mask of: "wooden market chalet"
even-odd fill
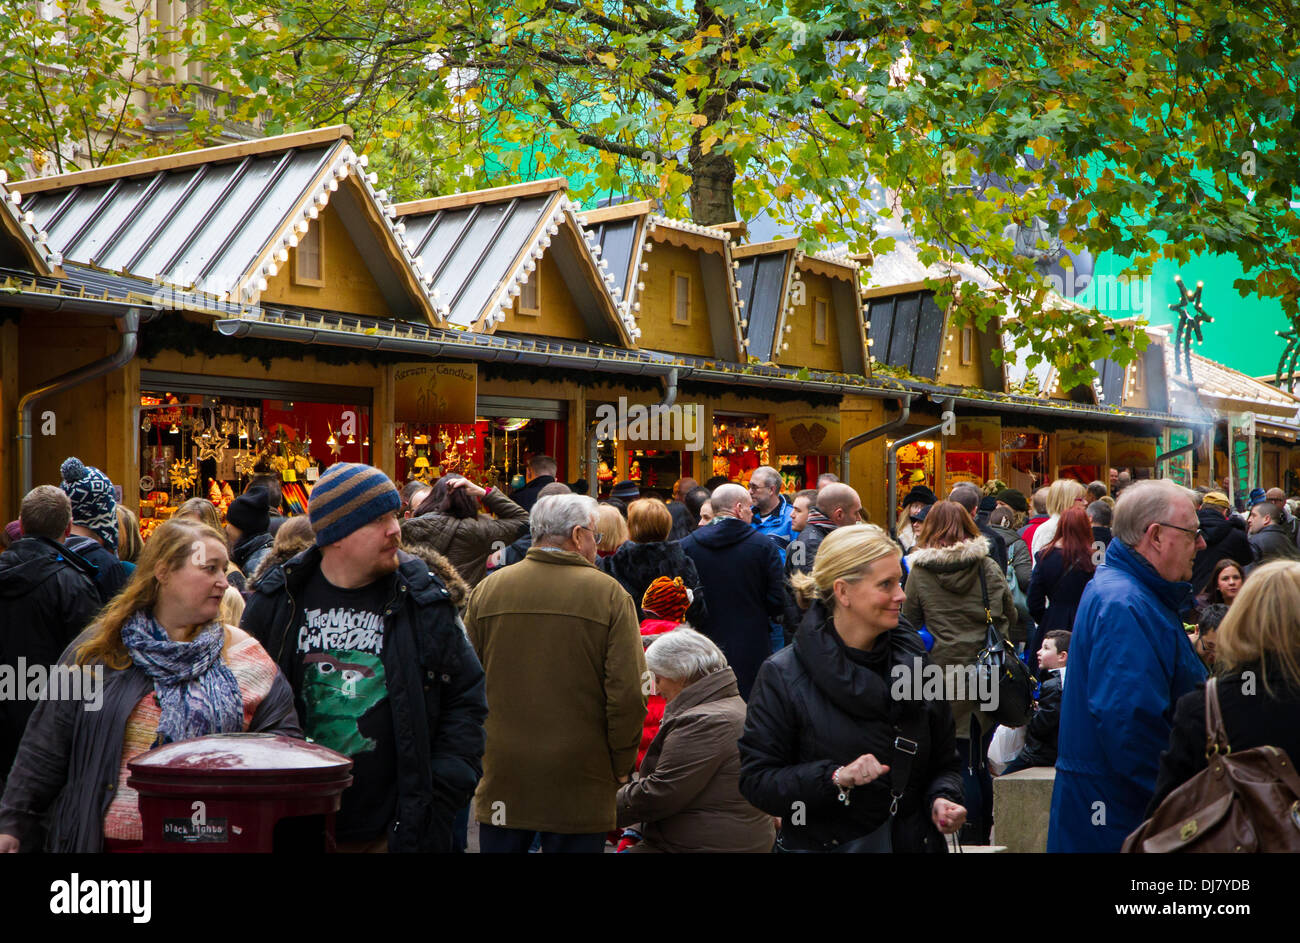
[[[876,260],[866,281],[858,260],[825,252],[803,253],[793,239],[745,245],[742,226],[707,227],[665,217],[646,201],[582,210],[558,178],[394,204],[343,127],[335,127],[0,185],[0,513],[12,520],[21,495],[34,484],[57,481],[61,460],[73,454],[109,473],[129,507],[175,505],[185,496],[238,493],[255,470],[280,473],[292,508],[301,506],[320,471],[334,461],[369,461],[400,481],[458,470],[502,487],[518,484],[531,454],[553,454],[562,481],[586,480],[593,494],[627,478],[665,495],[678,477],[744,479],[759,463],[779,466],[792,490],[834,471],[856,486],[873,521],[887,521],[887,505],[915,482],[943,492],[959,481],[998,478],[1026,492],[1063,474],[1092,481],[1114,465],[1195,485],[1231,475],[1236,485],[1297,486],[1300,398],[1192,353],[1190,378],[1177,369],[1167,333],[1147,327],[1150,344],[1133,365],[1101,362],[1093,385],[1061,390],[1050,364],[1030,370],[1001,325],[961,326],[936,302],[933,279],[961,274],[926,268],[904,250]],[[598,410],[617,404],[690,406],[696,425],[626,442],[599,434]],[[945,409],[956,415],[956,431],[939,430]]]

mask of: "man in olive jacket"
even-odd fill
[[[583,495],[558,495],[538,500],[531,514],[532,545],[523,561],[493,573],[471,592],[465,616],[468,635],[485,669],[489,709],[484,774],[474,798],[482,852],[526,852],[539,831],[544,852],[601,852],[605,833],[616,826],[615,793],[633,770],[646,710],[645,662],[633,600],[617,581],[595,568],[597,502]]]

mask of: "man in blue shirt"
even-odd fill
[[[783,568],[785,564],[787,547],[794,536],[794,508],[781,492],[782,479],[778,470],[770,466],[760,466],[753,471],[748,488],[753,507],[752,528],[771,539],[777,548]],[[772,652],[778,651],[784,644],[784,634],[780,621],[772,621],[770,627]]]
[[[753,507],[753,528],[771,538],[777,546],[784,564],[786,546],[794,536],[793,517],[793,507],[781,492],[782,479],[779,472],[771,466],[759,466],[752,474],[749,485],[749,491]]]

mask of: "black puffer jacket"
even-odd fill
[[[1217,509],[1203,507],[1196,513],[1207,546],[1195,555],[1191,582],[1195,594],[1204,590],[1215,565],[1224,558],[1231,558],[1244,567],[1253,561],[1253,555],[1244,524],[1237,518],[1229,518]]]
[[[1042,684],[1039,693],[1037,707],[1029,722],[1024,746],[1016,759],[1027,766],[1044,767],[1053,767],[1056,763],[1061,704],[1063,689],[1063,678],[1059,669],[1051,669]]]
[[[741,759],[740,791],[754,806],[783,819],[782,846],[793,849],[833,851],[836,846],[871,833],[889,818],[891,776],[887,775],[870,784],[852,789],[848,805],[841,802],[831,777],[836,769],[867,753],[897,769],[894,739],[902,735],[919,742],[891,833],[895,852],[945,851],[947,844],[931,820],[932,801],[939,796],[961,805],[964,801],[952,714],[945,701],[908,700],[891,697],[893,670],[900,665],[910,674],[929,662],[919,635],[904,621],[880,638],[871,653],[850,653],[840,640],[820,603],[812,604],[791,646],[781,650],[763,664],[751,694],[744,732],[739,744]]]
[[[383,657],[397,748],[397,824],[389,843],[390,851],[446,852],[451,850],[452,823],[457,813],[467,805],[482,774],[487,708],[483,669],[463,630],[449,594],[423,560],[399,550],[396,592],[385,608]],[[313,546],[283,565],[270,570],[253,591],[240,625],[261,642],[292,685],[299,716],[307,716],[301,698],[303,667],[293,636],[299,623],[305,586],[320,566],[320,549]]]
[[[100,607],[100,598],[91,578],[96,568],[53,540],[28,536],[17,541],[0,556],[0,665],[17,673],[19,657],[29,665],[56,665],[62,652],[93,618]],[[15,757],[24,728],[38,702],[8,697],[0,699],[0,782],[4,779]]]
[[[701,581],[695,564],[677,543],[669,541],[639,543],[628,540],[611,556],[598,558],[597,566],[615,579],[631,596],[636,606],[638,622],[646,617],[641,607],[641,601],[647,588],[657,577],[682,578],[684,585],[692,591],[693,600],[686,614],[686,621],[695,626],[703,625],[707,615]]]

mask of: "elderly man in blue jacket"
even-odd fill
[[[1190,493],[1169,481],[1148,481],[1125,489],[1114,510],[1112,543],[1082,597],[1075,620],[1070,653],[1070,683],[1063,692],[1058,755],[1048,840],[1048,852],[1118,852],[1126,836],[1140,824],[1154,791],[1160,754],[1168,746],[1174,703],[1205,679],[1205,670],[1187,638],[1178,614],[1187,607],[1194,557],[1205,545]]]

